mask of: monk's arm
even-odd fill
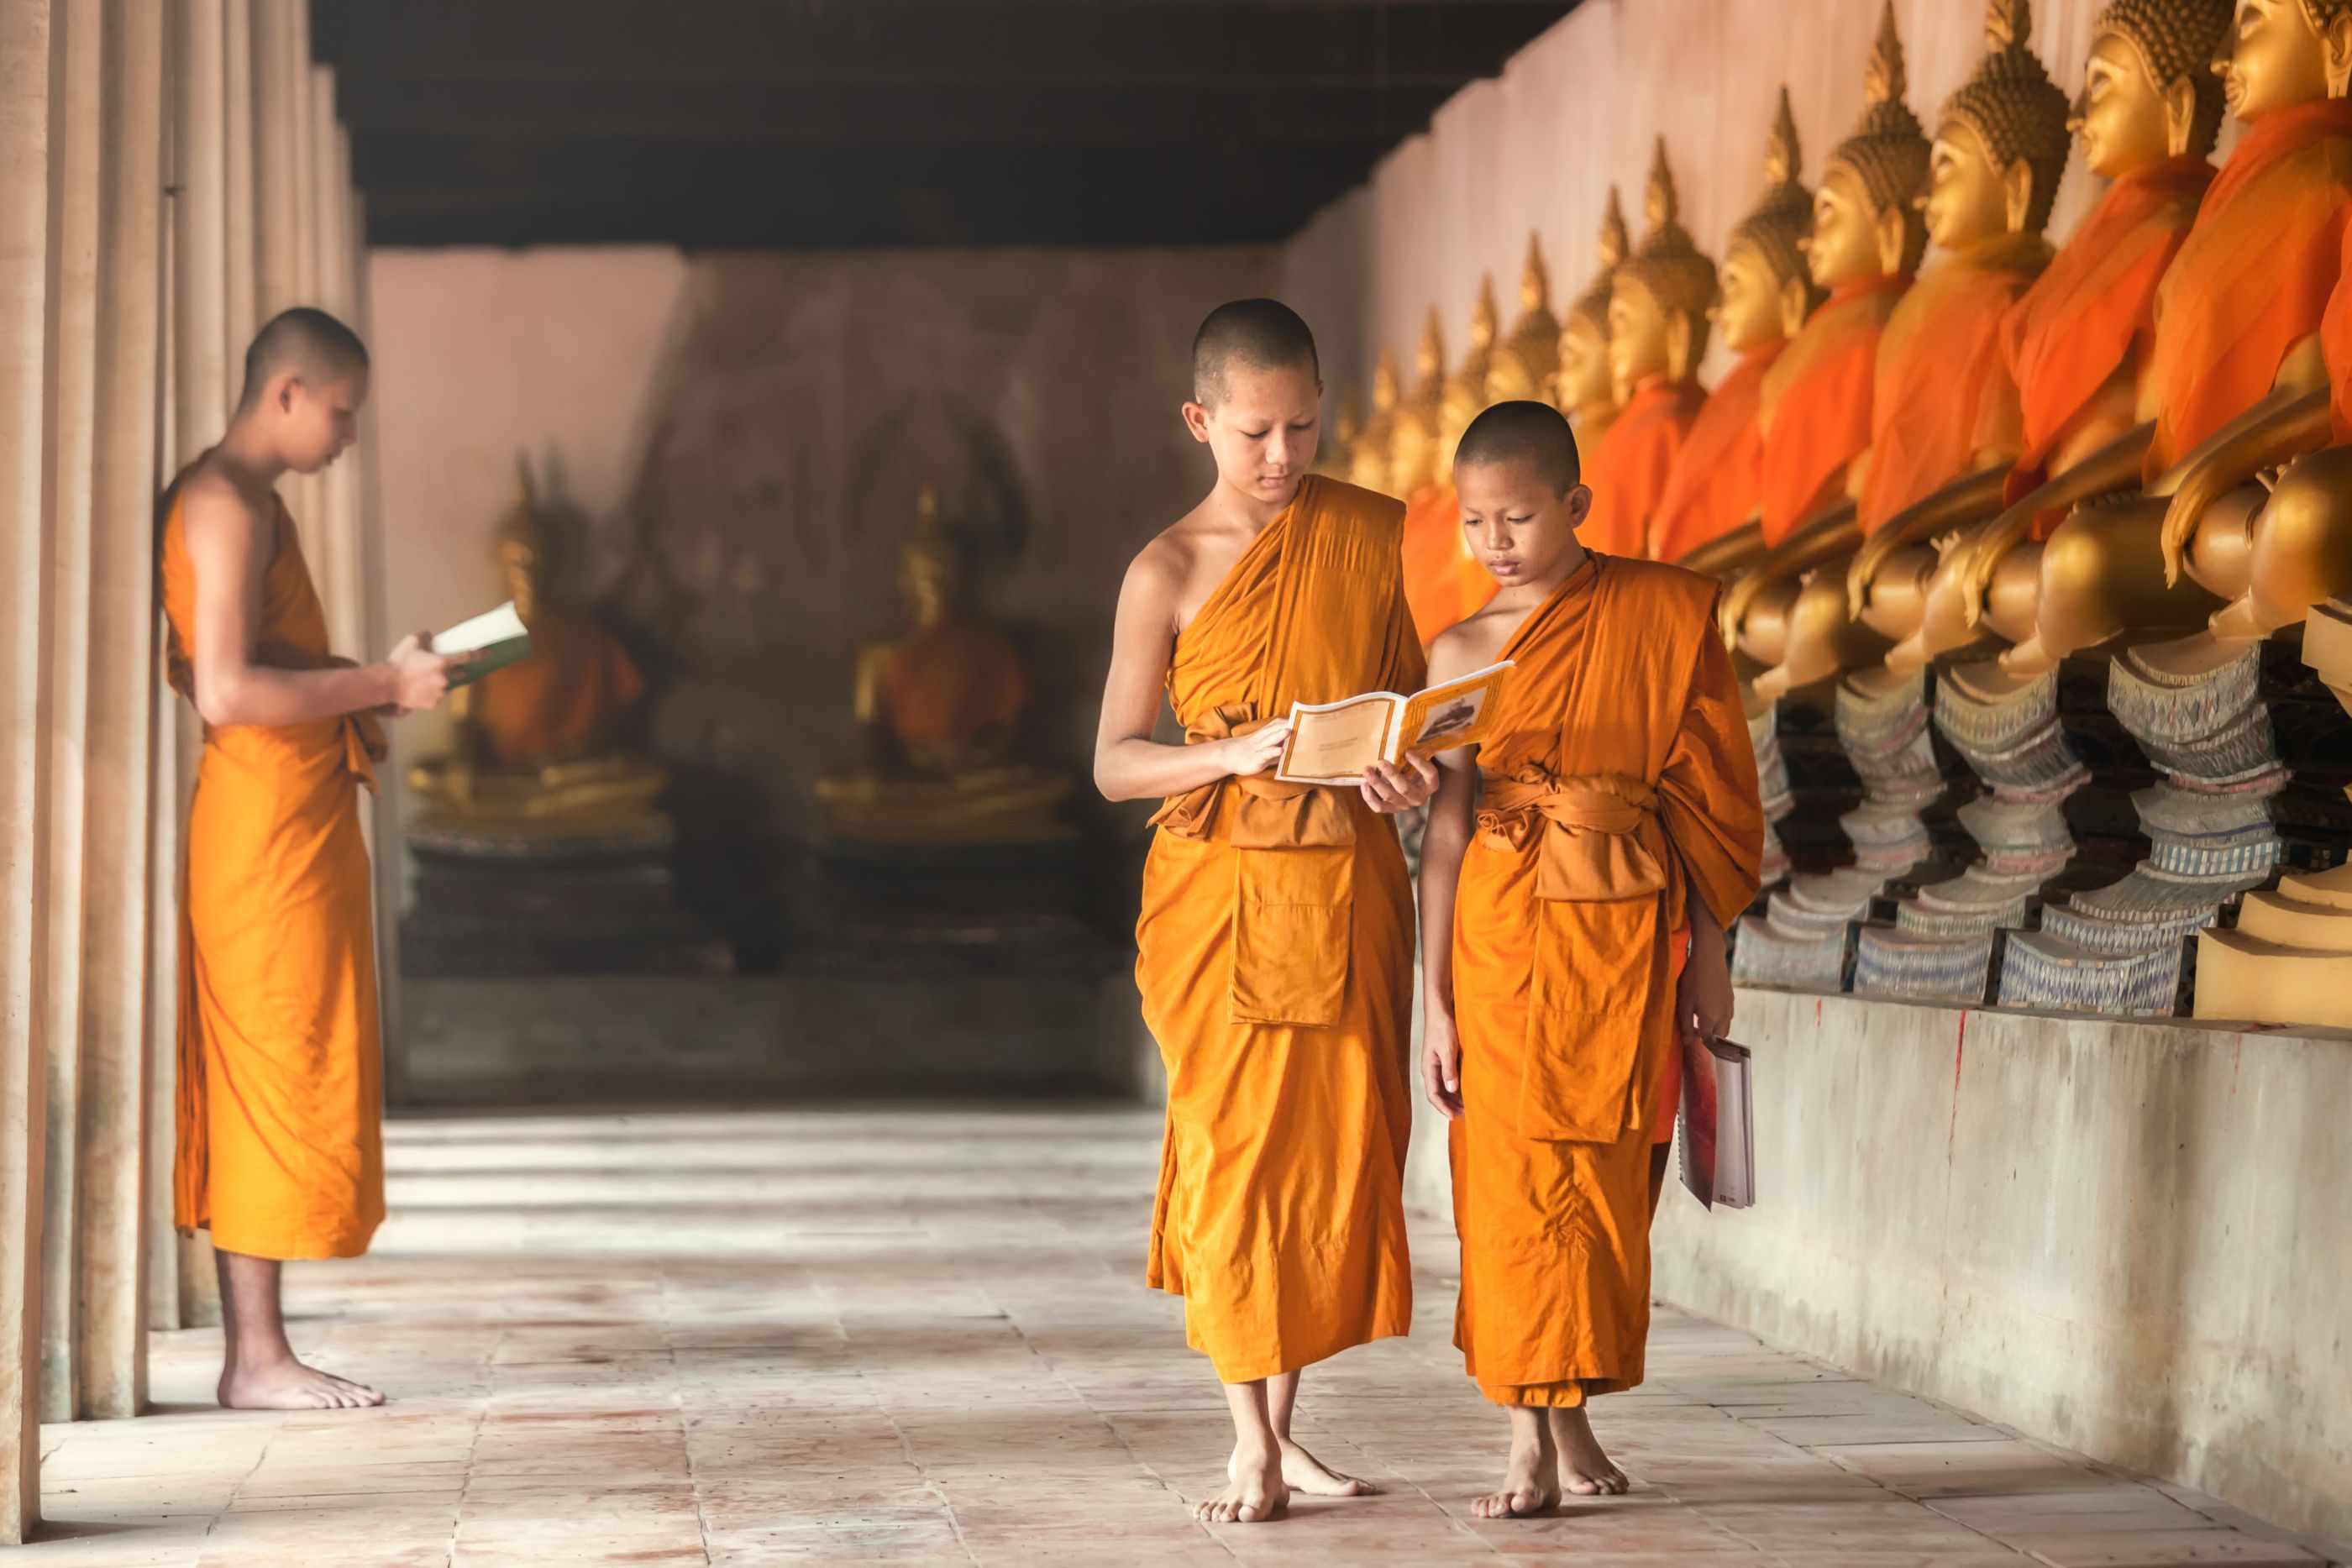
[[[1424,1003],[1423,1075],[1424,1093],[1449,1119],[1461,1115],[1459,1043],[1454,1022],[1452,967],[1454,929],[1459,873],[1474,824],[1476,785],[1475,747],[1437,754],[1438,785],[1430,804],[1418,869],[1418,898]],[[1460,640],[1451,632],[1440,637],[1432,653],[1429,677],[1433,684],[1466,673],[1471,668],[1460,653]]]
[[[1122,587],[1114,624],[1112,655],[1100,716],[1095,757],[1095,780],[1104,798],[1115,801],[1179,795],[1227,777],[1261,773],[1277,759],[1288,724],[1282,720],[1244,735],[1196,745],[1166,745],[1151,740],[1174,651],[1179,575],[1156,546],[1137,558]]]
[[[182,528],[196,585],[193,635],[194,701],[206,723],[216,727],[290,725],[356,712],[391,707],[411,710],[437,705],[456,664],[423,650],[420,638],[404,639],[388,661],[373,665],[299,670],[259,663],[257,653],[264,578],[270,564],[275,522],[226,486],[192,487],[182,500]]]

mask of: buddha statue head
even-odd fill
[[[1399,402],[1390,436],[1390,494],[1406,498],[1437,480],[1437,453],[1441,406],[1444,384],[1442,325],[1438,311],[1432,308],[1415,358],[1416,382],[1412,396]]]
[[[1989,0],[1986,19],[1987,53],[1969,79],[1943,103],[1932,147],[1928,189],[1921,204],[1930,238],[1945,250],[1963,249],[2005,235],[2039,234],[2046,225],[2069,152],[2068,103],[2029,46],[2031,21],[2029,0]]]
[[[2074,104],[2070,128],[2079,137],[2086,166],[2102,179],[2117,179],[2176,156],[2208,157],[2216,144],[2224,106],[2221,83],[2212,63],[2231,27],[2236,0],[2115,0],[2095,18],[2082,93]]]
[[[899,587],[917,626],[932,626],[947,619],[959,607],[962,564],[955,542],[941,527],[940,500],[935,486],[926,483],[918,496],[916,532],[900,545],[897,558]]]
[[[1595,250],[1600,270],[1593,282],[1571,308],[1559,334],[1555,403],[1562,413],[1574,416],[1607,418],[1622,402],[1622,391],[1616,387],[1610,363],[1609,307],[1613,297],[1615,274],[1626,257],[1629,242],[1618,189],[1612,185]]]
[[[1549,309],[1549,280],[1538,234],[1531,232],[1519,287],[1519,317],[1510,334],[1494,351],[1486,391],[1486,402],[1547,399],[1558,370],[1560,325]]]
[[[1927,189],[1930,154],[1928,139],[1902,98],[1906,85],[1903,55],[1889,0],[1865,74],[1866,110],[1853,131],[1832,153],[1820,188],[1814,193],[1812,231],[1806,243],[1809,267],[1817,285],[1827,290],[1916,270],[1927,238],[1919,203]]]
[[[2251,124],[2284,110],[2323,99],[2344,98],[2352,84],[2352,0],[2241,0],[2234,22],[2211,64],[2221,78],[2228,109],[2239,120]]]
[[[1454,372],[1445,378],[1436,414],[1435,476],[1442,482],[1451,482],[1454,455],[1464,433],[1481,412],[1492,404],[1487,386],[1492,370],[1498,319],[1493,277],[1486,275],[1471,318],[1469,350]]]
[[[1644,197],[1645,235],[1616,273],[1609,311],[1611,367],[1614,386],[1626,391],[1660,375],[1679,381],[1692,378],[1706,352],[1709,308],[1717,292],[1717,270],[1679,222],[1677,195],[1662,136],[1657,141]]]
[[[1369,489],[1384,491],[1388,488],[1389,444],[1400,395],[1399,374],[1393,350],[1383,349],[1377,361],[1371,382],[1372,412],[1349,452],[1349,482]]]
[[[527,461],[519,461],[516,500],[496,528],[494,558],[519,616],[528,624],[532,623],[543,601],[548,545],[547,534],[537,506],[535,493]]]
[[[1786,87],[1782,87],[1765,158],[1766,188],[1757,205],[1731,230],[1720,271],[1719,294],[1710,317],[1728,347],[1740,353],[1794,336],[1822,298],[1807,262],[1804,246],[1811,228],[1812,199],[1801,183],[1801,152]]]
[[[1351,447],[1361,433],[1364,417],[1361,392],[1358,383],[1351,380],[1343,389],[1340,402],[1334,418],[1333,432],[1335,445],[1343,454]]]

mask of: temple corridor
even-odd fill
[[[1156,1114],[1132,1109],[877,1110],[409,1120],[390,1127],[393,1217],[368,1259],[289,1271],[295,1344],[307,1357],[392,1391],[382,1411],[295,1416],[221,1413],[208,1402],[217,1330],[155,1336],[155,1416],[43,1428],[44,1531],[31,1563],[298,1565],[677,1563],[1429,1563],[1504,1554],[1519,1563],[1863,1565],[2305,1563],[2319,1561],[2205,1498],[2134,1479],[1685,1315],[1659,1314],[1646,1388],[1601,1402],[1596,1424],[1636,1489],[1538,1521],[1475,1521],[1469,1501],[1496,1478],[1502,1422],[1475,1397],[1445,1339],[1453,1290],[1451,1236],[1423,1218],[1417,1335],[1352,1353],[1310,1378],[1299,1435],[1334,1464],[1380,1480],[1385,1496],[1345,1503],[1302,1501],[1288,1523],[1212,1531],[1191,1522],[1188,1501],[1221,1468],[1224,1416],[1201,1362],[1182,1348],[1179,1308],[1138,1283],[1157,1151]]]

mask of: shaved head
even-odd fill
[[[367,349],[357,334],[332,315],[312,308],[299,307],[283,311],[262,327],[247,350],[240,407],[248,407],[259,401],[272,378],[289,370],[313,390],[367,371],[370,362]]]
[[[1251,372],[1303,368],[1319,382],[1319,361],[1313,337],[1303,319],[1286,306],[1267,298],[1231,301],[1210,313],[1196,334],[1193,348],[1193,398],[1202,407],[1214,407],[1226,393],[1229,375],[1235,370]]]
[[[1564,495],[1580,482],[1580,462],[1575,437],[1566,418],[1550,404],[1531,401],[1515,401],[1499,403],[1481,413],[1466,429],[1460,441],[1455,461],[1455,468],[1523,461],[1532,465],[1538,476],[1558,495]]]

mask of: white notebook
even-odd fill
[[[475,653],[478,656],[450,680],[451,687],[462,685],[528,656],[532,650],[528,632],[511,600],[491,611],[461,622],[434,636],[433,651],[441,654]]]

